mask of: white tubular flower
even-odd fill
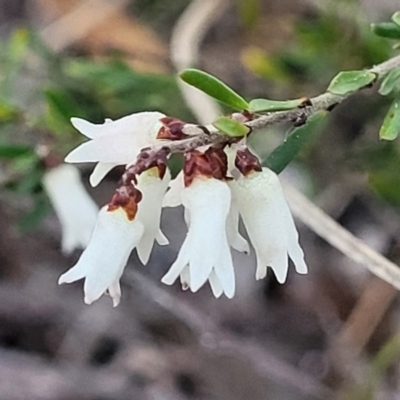
[[[62,241],[61,246],[64,253],[68,254],[77,248],[85,248],[89,243],[96,221],[98,212],[98,208],[96,204],[89,195],[81,182],[79,170],[73,166],[64,164],[45,172],[42,182],[45,190],[54,208],[61,225],[62,231]]]
[[[169,189],[167,193],[166,193],[164,197],[162,207],[176,207],[182,204],[181,194],[185,187],[184,184],[184,175],[182,170],[169,184]]]
[[[184,288],[190,288],[192,292],[196,292],[208,279],[214,294],[218,298],[223,292],[229,298],[233,297],[235,290],[235,282],[234,271],[226,233],[226,221],[231,201],[231,195],[228,185],[224,182],[213,178],[197,177],[189,186],[183,189],[181,196],[183,204],[190,214],[190,224],[188,233],[176,260],[162,280],[163,283],[170,285],[180,276]]]
[[[226,231],[229,244],[231,247],[240,252],[249,253],[250,250],[248,242],[240,235],[238,230],[239,218],[239,213],[233,201],[226,221]],[[184,189],[184,178],[182,170],[176,177],[175,179],[170,182],[169,189],[164,198],[163,207],[176,207],[182,204],[181,194]],[[185,209],[185,220],[188,226],[190,224],[190,214],[188,209]]]
[[[139,242],[143,233],[143,224],[136,219],[129,220],[125,211],[120,207],[112,211],[107,211],[107,205],[99,211],[97,222],[93,232],[93,235],[88,246],[82,254],[76,265],[61,276],[58,283],[70,283],[78,280],[84,278],[84,300],[86,304],[90,304],[101,297],[107,290],[112,298],[114,307],[119,304],[121,293],[119,281],[128,260],[130,254],[133,249]]]
[[[94,162],[98,163],[95,168],[90,178],[90,183],[95,187],[114,166],[128,164],[136,160],[136,158],[141,149],[154,143],[156,139],[157,134],[162,126],[160,119],[166,116],[158,112],[142,112],[123,117],[114,121],[108,119],[102,124],[94,124],[79,118],[71,118],[71,122],[75,128],[88,138],[92,139],[80,145],[67,155],[65,161],[69,163],[75,163]]]
[[[138,257],[145,266],[149,260],[155,239],[159,245],[168,245],[169,242],[160,229],[160,222],[163,198],[167,189],[170,179],[170,171],[167,169],[163,178],[159,178],[158,168],[154,167],[144,172],[137,177],[138,182],[137,187],[143,195],[142,200],[139,205],[136,218],[143,224],[144,228],[143,236],[137,246]]]
[[[232,201],[228,216],[227,218],[226,227],[228,241],[231,247],[236,250],[240,252],[249,253],[250,249],[247,240],[242,237],[239,232],[239,212],[236,206],[233,201]]]
[[[267,267],[271,267],[275,273],[278,282],[284,283],[287,277],[288,265],[288,254],[294,263],[297,273],[306,274],[307,270],[303,252],[298,242],[298,234],[277,175],[267,168],[263,168],[261,172],[254,171],[249,174],[229,183],[232,190],[232,195],[242,217],[257,257],[257,264],[256,279],[263,279],[267,273]]]

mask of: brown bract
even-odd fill
[[[131,184],[128,186],[122,186],[117,188],[108,206],[108,211],[113,211],[120,207],[123,208],[126,213],[129,220],[131,221],[135,218],[138,208],[138,204],[142,198],[142,193]]]
[[[169,148],[162,148],[155,151],[151,149],[143,149],[140,154],[139,154],[135,163],[127,167],[122,179],[123,184],[126,185],[132,182],[132,181],[136,183],[136,179],[135,175],[138,175],[145,171],[155,167],[159,168],[158,169],[158,173],[160,180],[164,177],[167,167],[167,157],[169,153]]]
[[[254,171],[261,171],[262,167],[259,161],[256,156],[255,156],[250,152],[248,148],[246,148],[242,150],[238,150],[236,156],[235,161],[235,165],[241,173],[245,176]]]
[[[160,119],[160,121],[163,125],[158,133],[157,138],[158,139],[176,140],[180,140],[184,139],[188,137],[187,135],[183,133],[183,128],[186,124],[186,123],[177,118],[169,117],[165,117]]]
[[[216,147],[211,147],[206,151],[204,153],[196,150],[185,153],[185,163],[183,168],[184,176],[184,182],[186,187],[190,185],[195,177],[202,176],[223,180],[227,179],[227,157],[221,146]]]

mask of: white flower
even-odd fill
[[[176,207],[182,204],[181,194],[185,187],[184,184],[184,175],[182,170],[174,179],[170,181],[169,186],[169,190],[165,195],[163,201],[163,207]]]
[[[294,263],[297,272],[301,274],[307,274],[307,267],[304,260],[304,254],[298,242],[298,234],[277,175],[267,168],[263,168],[261,172],[253,172],[245,177],[241,176],[238,180],[229,182],[232,192],[233,199],[238,208],[257,256],[257,264],[256,279],[261,279],[265,277],[267,272],[267,267],[271,267],[275,273],[277,280],[281,283],[285,282],[288,269],[288,254]]]
[[[96,186],[112,168],[118,165],[128,164],[135,161],[141,149],[154,143],[158,132],[162,126],[160,119],[166,116],[158,112],[142,112],[123,117],[114,121],[108,119],[102,124],[94,124],[79,118],[71,118],[71,122],[75,128],[90,139],[92,139],[80,145],[67,155],[65,161],[71,163],[98,162],[90,178],[90,182],[92,186]]]
[[[159,179],[158,168],[152,168],[137,176],[138,183],[136,187],[142,194],[142,199],[138,206],[138,211],[136,217],[144,226],[144,233],[137,247],[138,257],[144,265],[148,263],[155,239],[159,245],[168,245],[169,241],[159,229],[163,198],[167,189],[170,179],[170,171],[167,169],[163,179]]]
[[[84,287],[85,296],[84,300],[86,304],[90,304],[97,299],[108,290],[109,293],[113,300],[114,307],[119,304],[121,293],[119,282],[121,276],[126,265],[130,254],[133,249],[139,242],[143,233],[143,224],[137,220],[130,221],[122,207],[112,211],[107,211],[107,205],[100,210],[95,228],[90,242],[88,246],[82,254],[76,265],[59,277],[59,284],[66,283],[70,283],[85,278]]]
[[[227,219],[226,225],[226,229],[228,241],[231,247],[236,250],[240,252],[249,253],[250,251],[249,245],[247,241],[240,235],[239,230],[239,212],[236,205],[232,200],[231,205]]]
[[[249,253],[249,244],[239,233],[238,229],[239,221],[239,213],[235,204],[232,202],[226,221],[226,231],[229,245],[237,251],[242,252]],[[169,183],[169,189],[164,198],[163,203],[163,207],[176,207],[182,204],[181,194],[184,189],[184,176],[182,171]],[[189,226],[190,221],[190,216],[188,210],[185,208],[185,220]]]
[[[235,280],[233,266],[226,234],[226,220],[230,208],[231,196],[229,188],[226,183],[216,179],[198,177],[193,180],[190,186],[183,189],[181,195],[183,205],[189,210],[190,218],[190,224],[187,236],[176,260],[162,280],[163,283],[171,285],[180,275],[183,288],[190,288],[192,292],[196,292],[208,279],[214,294],[218,298],[223,292],[229,299],[233,297],[235,289]]]
[[[81,181],[79,170],[73,166],[64,164],[45,172],[42,182],[61,224],[62,232],[62,251],[67,254],[71,253],[75,248],[85,248],[89,242],[96,222],[98,211],[98,207],[86,191]]]

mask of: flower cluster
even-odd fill
[[[284,283],[288,270],[288,257],[292,259],[298,273],[305,274],[307,270],[302,250],[299,244],[297,231],[278,178],[271,170],[261,167],[258,160],[245,145],[234,144],[228,141],[195,149],[188,148],[184,153],[184,167],[173,181],[168,167],[169,143],[183,139],[196,130],[190,125],[156,112],[134,114],[115,121],[107,120],[104,124],[96,125],[74,117],[71,122],[79,131],[90,139],[71,152],[65,159],[69,163],[97,162],[90,179],[91,185],[97,185],[106,174],[116,165],[126,165],[126,170],[110,202],[99,211],[90,241],[76,265],[60,277],[59,283],[68,283],[84,278],[85,303],[90,304],[106,292],[112,297],[114,306],[118,305],[121,296],[120,279],[131,252],[135,247],[142,264],[147,265],[155,241],[162,246],[168,244],[168,240],[160,229],[160,218],[163,207],[184,206],[188,232],[176,260],[162,279],[163,283],[171,285],[179,278],[183,288],[195,292],[208,281],[215,297],[225,296],[232,298],[235,292],[235,275],[230,248],[243,252],[249,253],[249,243],[239,234],[238,225],[241,216],[257,257],[256,280],[266,277],[268,267],[272,268],[278,281]]]

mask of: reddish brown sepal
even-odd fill
[[[222,147],[212,147],[203,153],[196,150],[185,153],[185,163],[183,168],[184,176],[184,182],[186,187],[191,184],[195,177],[202,176],[223,180],[227,179],[226,175],[227,173],[227,157]]]
[[[127,186],[122,186],[117,188],[108,206],[108,211],[113,211],[120,207],[123,208],[126,213],[129,220],[131,221],[135,218],[138,208],[138,204],[142,199],[142,193],[131,185]]]
[[[254,118],[255,114],[254,114],[247,110],[244,110],[242,113],[242,114],[247,120],[248,121],[252,121]]]
[[[305,108],[313,105],[311,99],[307,97],[301,98],[302,102],[301,103],[298,107],[299,108]]]
[[[164,125],[160,129],[157,135],[157,139],[179,140],[189,137],[184,134],[182,130],[186,123],[177,118],[169,117],[160,118],[160,122]]]
[[[255,156],[250,152],[248,148],[245,148],[245,149],[237,151],[235,162],[235,165],[241,173],[245,176],[254,171],[262,171],[262,167],[259,161],[256,156]]]
[[[145,171],[154,167],[157,167],[158,169],[160,180],[164,177],[167,167],[167,157],[169,153],[169,148],[163,148],[155,152],[147,149],[143,149],[137,158],[135,164],[128,166],[122,178],[123,185],[127,185],[133,181],[136,185],[136,178],[135,176],[140,174]]]

